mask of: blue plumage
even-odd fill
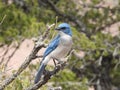
[[[43,59],[57,47],[59,43],[60,37],[60,35],[57,35],[49,44],[45,52],[44,51]],[[59,30],[60,29],[64,28],[65,26],[66,30],[63,30],[63,32],[71,36],[72,36],[72,33],[70,29],[70,25],[66,23],[63,23],[59,25],[57,29]]]
[[[53,58],[60,59],[64,57],[71,49],[72,45],[72,32],[70,28],[70,25],[66,23],[63,23],[59,25],[56,29],[58,31],[58,35],[50,42],[43,55],[43,58],[41,64],[39,68],[36,76],[35,79],[34,83],[40,82],[39,81],[40,79],[43,74],[44,71],[46,66],[50,59],[51,60]]]
[[[43,59],[50,53],[58,46],[60,38],[60,35],[57,35],[49,44],[47,48],[44,53],[43,58]]]

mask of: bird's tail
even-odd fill
[[[40,67],[36,75],[34,82],[35,84],[38,83],[45,69],[45,66],[47,66],[41,63]]]

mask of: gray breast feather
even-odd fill
[[[68,46],[72,44],[72,37],[67,35],[66,36],[62,36],[60,40],[60,43],[64,46]]]
[[[60,41],[58,46],[50,55],[50,56],[58,59],[63,58],[66,56],[71,49],[72,47],[72,37],[68,35],[65,35],[60,37]]]

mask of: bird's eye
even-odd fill
[[[61,27],[63,28],[59,28],[62,30],[66,29],[66,27]]]

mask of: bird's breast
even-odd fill
[[[62,36],[60,39],[60,44],[66,47],[68,47],[72,45],[72,37],[68,35],[64,35],[66,36]]]
[[[60,40],[58,47],[51,53],[51,57],[58,58],[56,59],[64,58],[68,53],[71,49],[72,47],[72,37],[68,36],[63,37],[65,36],[61,37]]]

